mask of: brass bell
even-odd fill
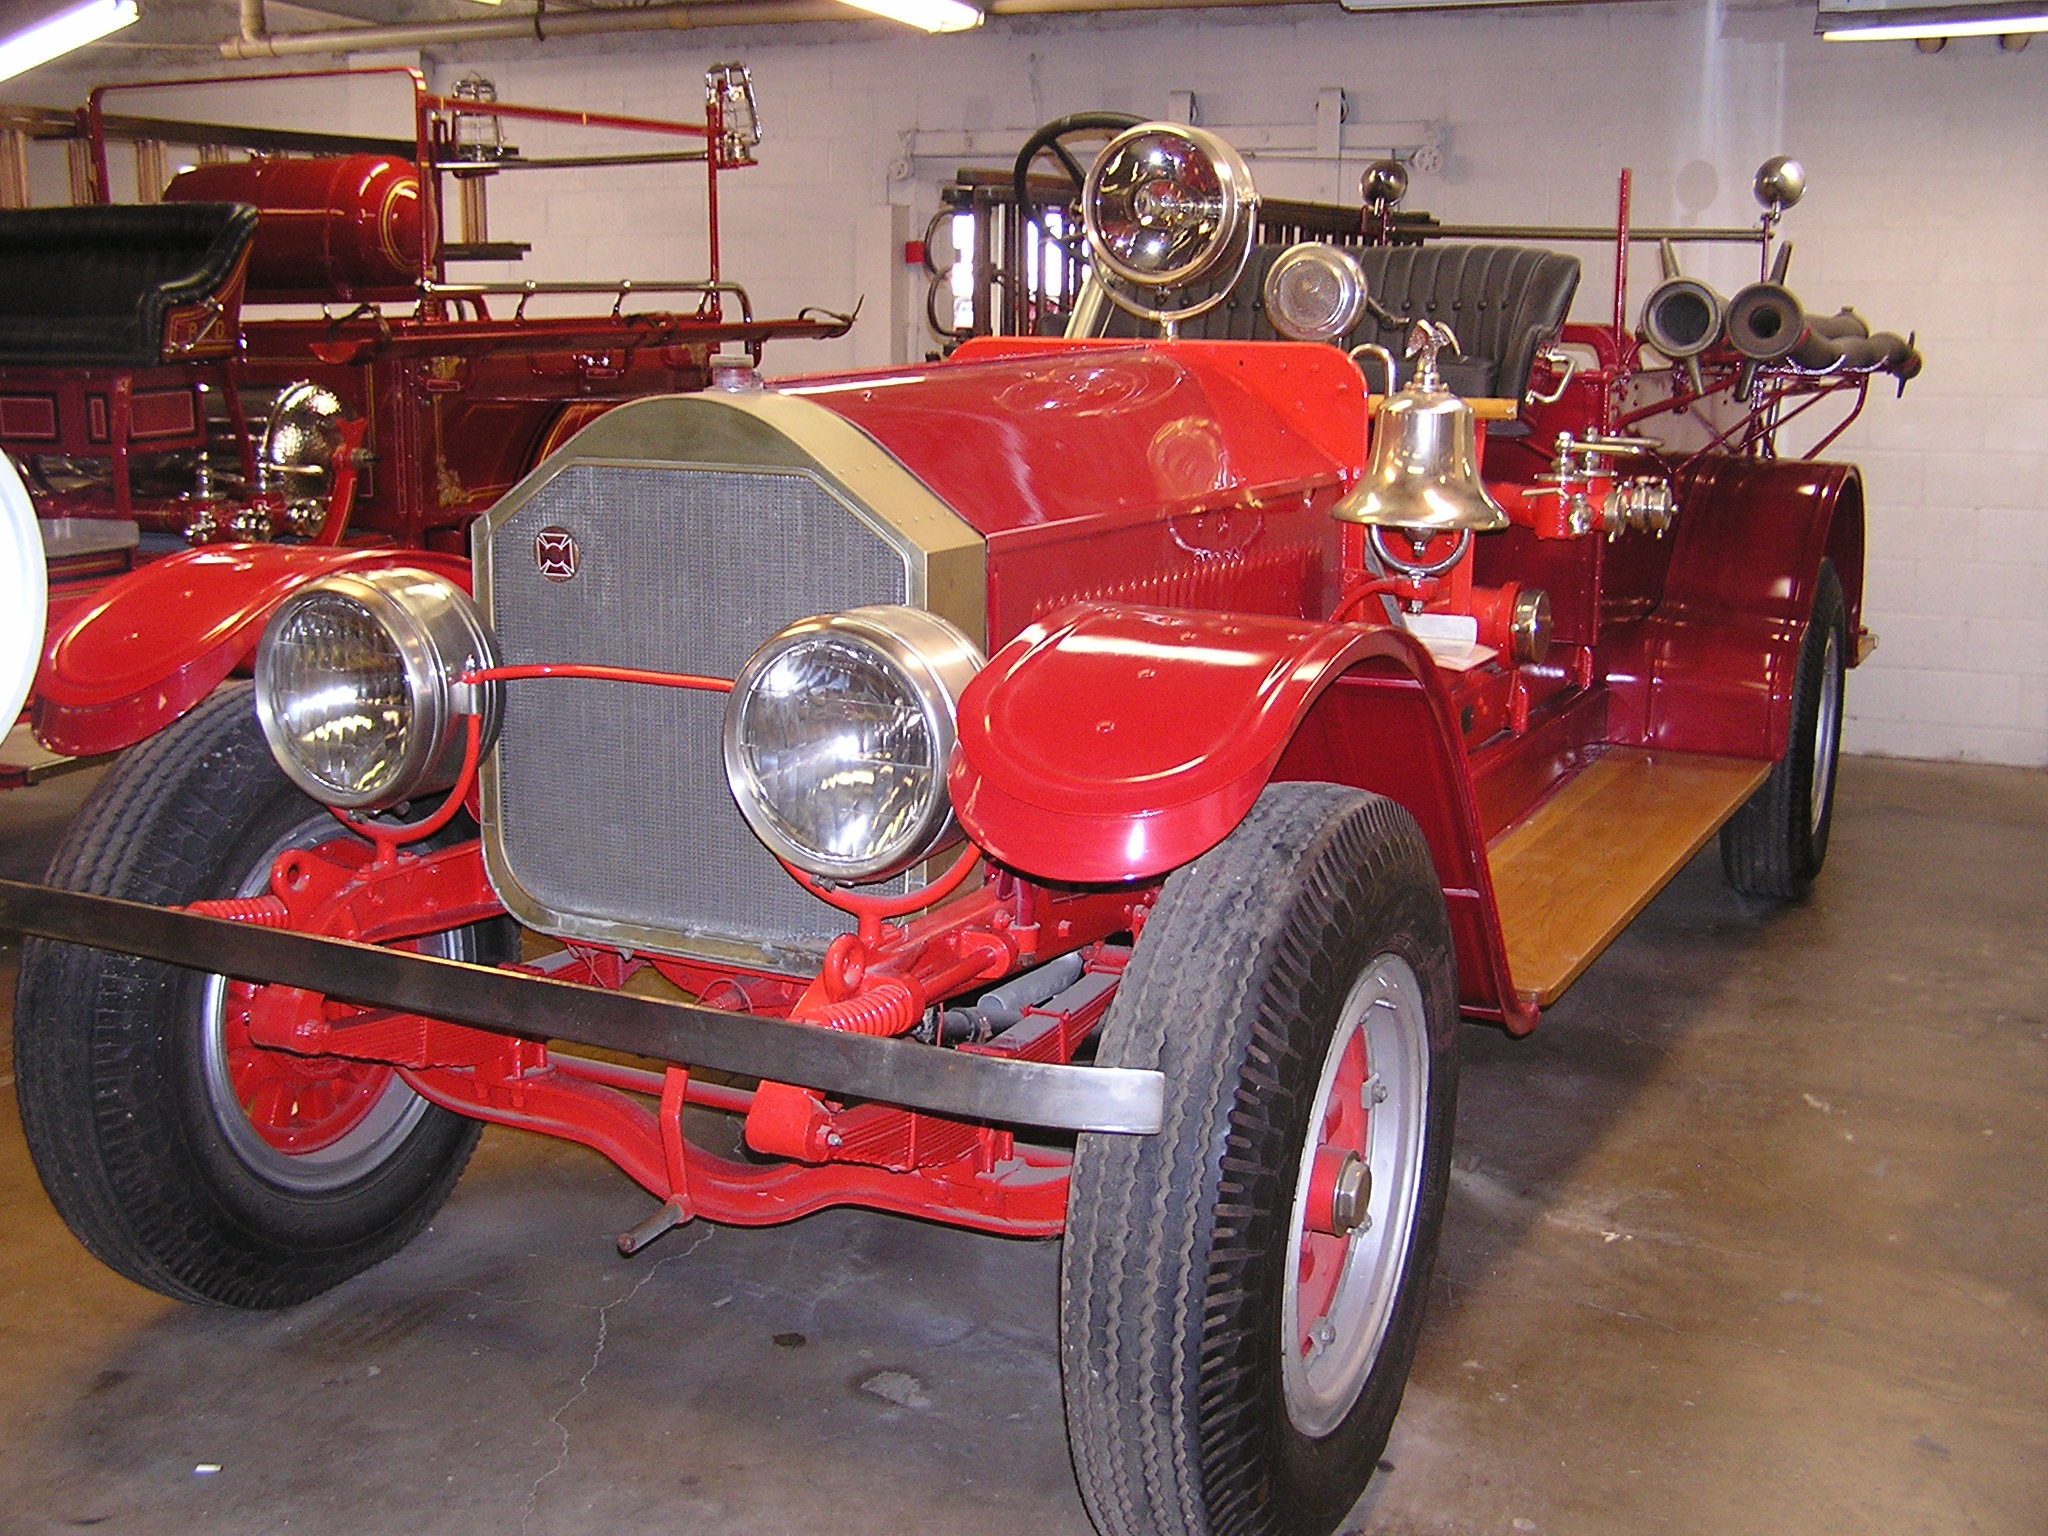
[[[1468,404],[1442,384],[1435,359],[1445,344],[1456,350],[1459,343],[1447,325],[1423,320],[1411,330],[1407,355],[1420,358],[1414,375],[1404,388],[1385,397],[1375,410],[1369,463],[1359,482],[1330,509],[1334,518],[1364,525],[1402,529],[1418,535],[1496,530],[1509,525],[1508,513],[1489,495],[1479,474],[1474,413]],[[1391,363],[1382,348],[1370,349]]]

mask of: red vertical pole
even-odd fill
[[[1619,185],[1615,273],[1614,328],[1618,345],[1624,345],[1628,334],[1626,296],[1631,214],[1632,170],[1625,167],[1620,174]]]
[[[1627,290],[1632,194],[1632,170],[1624,166],[1619,176],[1613,323],[1616,358],[1626,360],[1623,366],[1632,371],[1636,360],[1636,354],[1630,343],[1627,313]],[[1599,431],[1612,432],[1620,379],[1612,377],[1600,395]]]

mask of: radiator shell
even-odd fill
[[[622,406],[588,427],[488,513],[473,529],[479,595],[506,662],[595,664],[732,677],[762,640],[798,618],[884,602],[932,607],[981,640],[982,541],[858,429],[803,399],[754,394],[668,397]],[[506,684],[504,727],[482,773],[485,857],[494,886],[514,917],[542,933],[792,974],[809,974],[847,919],[793,882],[738,816],[724,774],[719,741],[724,695],[622,683],[540,679]]]

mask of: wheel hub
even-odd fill
[[[1341,1238],[1370,1225],[1369,1207],[1372,1187],[1371,1169],[1357,1152],[1338,1147],[1326,1146],[1318,1149],[1309,1200],[1309,1223],[1314,1231]]]
[[[1427,1023],[1420,984],[1408,962],[1391,954],[1378,957],[1363,973],[1340,1013],[1313,1101],[1290,1223],[1290,1263],[1282,1292],[1283,1388],[1289,1420],[1305,1435],[1325,1436],[1344,1420],[1363,1389],[1390,1326],[1420,1199],[1428,1083]]]

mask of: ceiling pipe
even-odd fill
[[[221,56],[233,60],[261,59],[310,54],[435,47],[496,40],[547,40],[551,38],[644,31],[689,30],[708,26],[753,25],[849,19],[853,12],[831,0],[716,0],[703,4],[658,4],[625,9],[515,15],[412,24],[376,25],[319,31],[272,33],[267,31],[263,0],[242,0],[243,34],[220,44]]]
[[[497,40],[531,40],[644,31],[683,31],[711,27],[813,23],[862,20],[862,14],[832,0],[708,0],[692,4],[662,4],[545,14],[537,12],[426,23],[385,25],[274,34],[268,31],[264,0],[240,0],[242,33],[219,46],[223,58],[242,60],[313,54],[436,47]],[[1240,8],[1312,3],[1308,0],[988,0],[984,7],[988,15],[1001,16],[1167,9]]]

